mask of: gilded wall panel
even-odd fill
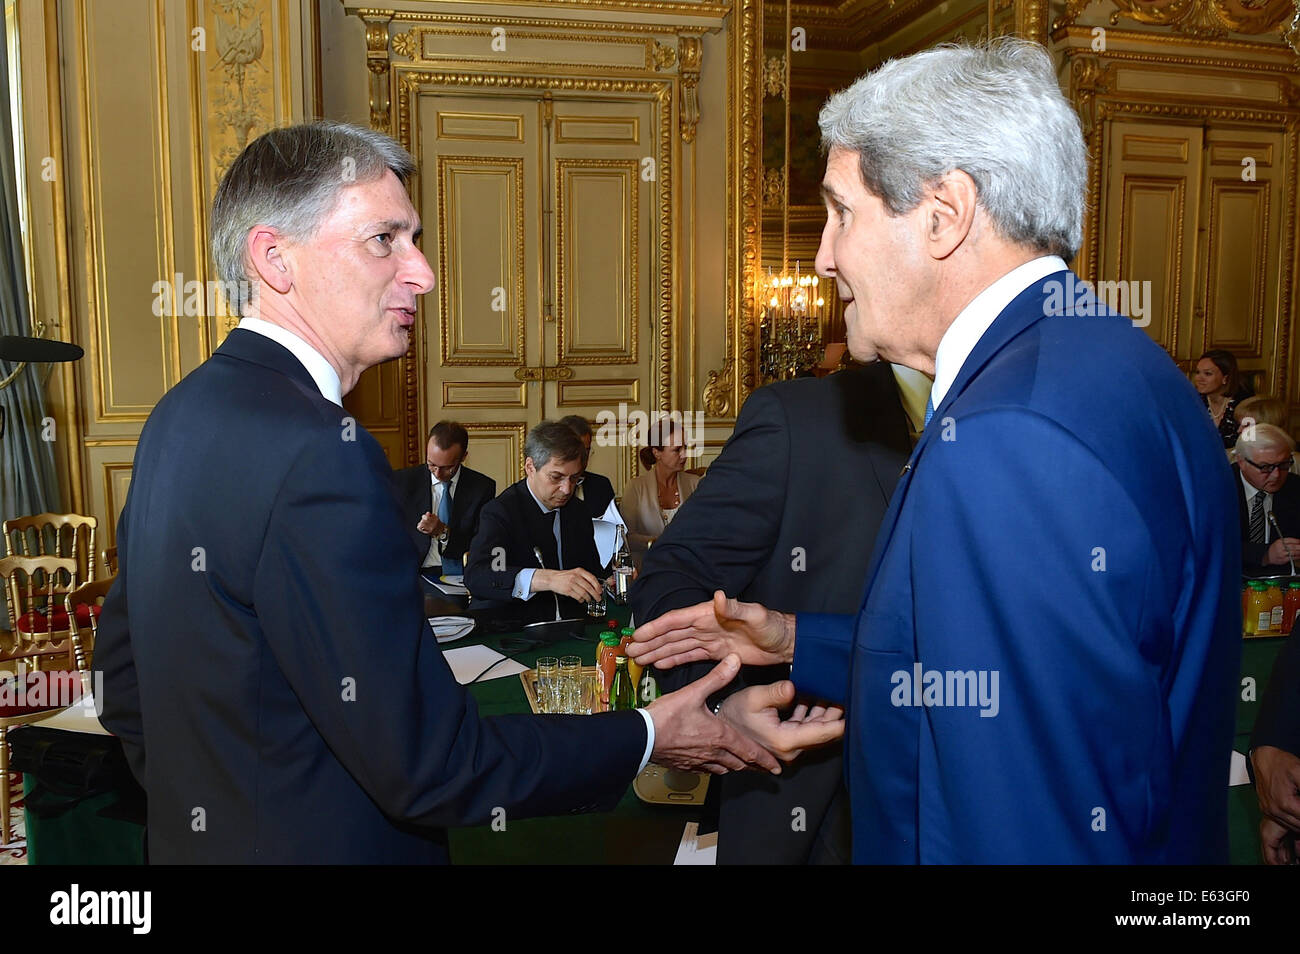
[[[441,347],[444,365],[467,362],[524,363],[523,342],[524,247],[516,232],[524,212],[523,160],[513,158],[441,156],[437,160],[439,242],[437,271],[442,309]]]

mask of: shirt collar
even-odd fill
[[[1245,490],[1246,496],[1247,503],[1253,502],[1255,494],[1264,494],[1267,502],[1267,493],[1254,486],[1245,477],[1239,466],[1239,477]]]
[[[457,490],[458,482],[460,476],[464,469],[463,463],[458,469],[456,473],[449,482],[451,491],[454,497]],[[430,472],[431,485],[436,485],[440,482],[434,476],[432,472]]]
[[[529,494],[538,506],[543,514],[548,514],[558,512],[558,508],[552,509],[543,505],[533,493],[525,478],[524,480],[525,488]]]
[[[341,386],[338,374],[325,358],[302,338],[287,329],[266,320],[253,317],[243,317],[238,327],[261,335],[279,343],[293,354],[309,373],[323,397],[342,407]]]
[[[1066,263],[1059,256],[1047,255],[1026,262],[995,281],[976,296],[960,313],[944,333],[936,352],[934,382],[930,397],[934,408],[938,408],[958,376],[965,362],[983,335],[1002,312],[1018,295],[1031,285],[1050,274],[1067,269]]]

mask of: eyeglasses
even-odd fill
[[[581,485],[585,479],[585,474],[569,475],[560,475],[558,476],[553,473],[545,473],[544,476],[549,483],[554,486],[558,486],[567,481],[575,488]]]
[[[1293,458],[1289,457],[1284,461],[1280,463],[1268,464],[1260,464],[1242,455],[1240,459],[1251,465],[1262,473],[1265,477],[1269,476],[1275,471],[1279,470],[1290,472],[1293,467]]]

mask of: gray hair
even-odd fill
[[[825,150],[836,147],[858,154],[862,184],[896,216],[912,211],[921,201],[924,188],[952,170],[963,170],[974,180],[980,202],[998,233],[1008,240],[1071,260],[1081,244],[1087,177],[1087,151],[1078,117],[1059,87],[1049,53],[1036,42],[1004,36],[985,45],[945,44],[886,64],[829,98],[818,117]]]
[[[544,420],[530,430],[526,438],[525,456],[532,461],[535,468],[539,469],[545,466],[553,459],[563,463],[584,457],[584,447],[577,433],[568,426],[558,421]]]
[[[1251,457],[1256,450],[1286,450],[1293,453],[1296,448],[1295,442],[1286,431],[1275,425],[1262,423],[1253,425],[1253,436],[1249,426],[1242,431],[1234,446],[1234,454],[1238,457],[1244,456]]]
[[[339,122],[323,121],[271,130],[254,140],[242,151],[223,176],[214,200],[210,224],[212,254],[218,275],[227,294],[236,293],[231,305],[241,315],[250,301],[249,286],[252,277],[246,268],[246,240],[255,225],[269,225],[297,242],[311,238],[335,206],[344,187],[377,179],[390,169],[404,184],[417,168],[413,159],[393,138],[374,130]]]

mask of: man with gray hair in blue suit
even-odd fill
[[[1147,335],[1097,303],[1066,266],[1081,244],[1088,156],[1077,116],[1059,88],[1050,55],[1035,43],[1007,37],[985,46],[944,46],[886,64],[828,101],[819,118],[828,158],[822,190],[829,213],[816,263],[845,301],[848,346],[855,359],[899,362],[934,377],[926,427],[891,499],[856,616],[782,614],[722,597],[665,615],[639,628],[633,656],[662,666],[738,653],[747,664],[790,663],[798,691],[849,707],[845,749],[856,861],[892,863],[1226,863],[1226,795],[1240,649],[1239,542],[1231,482],[1214,429],[1185,376]]]

